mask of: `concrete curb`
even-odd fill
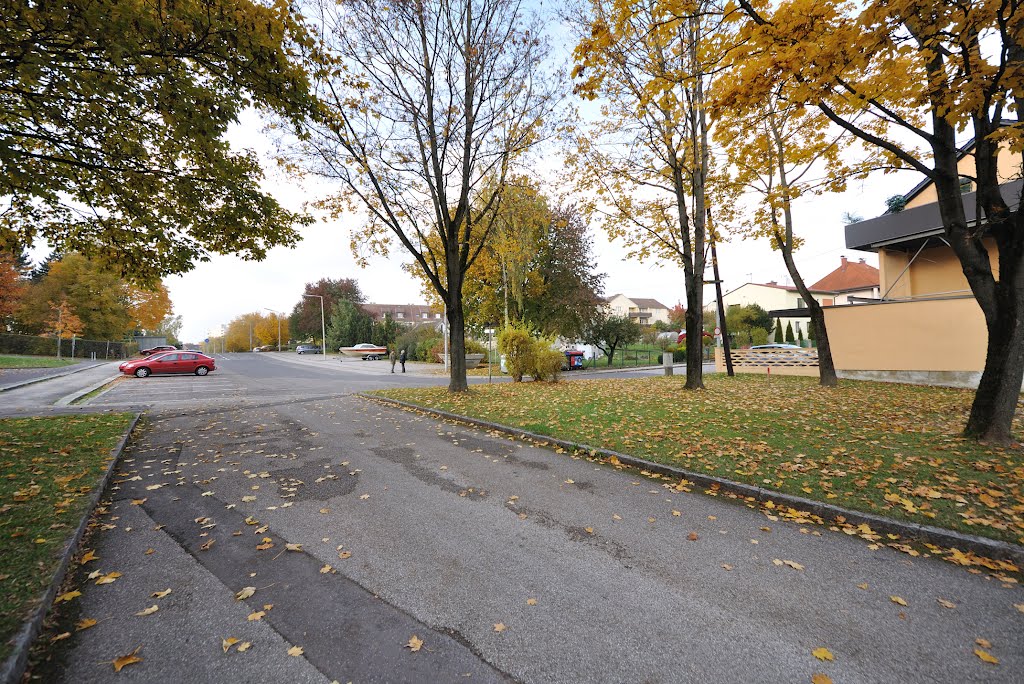
[[[123,374],[119,374],[109,377],[84,389],[78,390],[57,400],[54,405],[57,406],[70,406],[75,401],[91,392],[119,379]]]
[[[136,413],[121,439],[111,452],[112,457],[109,466],[94,490],[87,508],[74,534],[65,547],[50,585],[39,604],[14,638],[12,652],[0,667],[0,684],[18,684],[22,679],[27,666],[30,647],[39,633],[44,620],[55,598],[84,534],[91,516],[108,485],[115,468],[132,433],[141,418],[142,413]]]
[[[424,412],[442,418],[452,420],[511,435],[517,438],[540,441],[570,450],[580,450],[605,458],[616,457],[621,463],[654,473],[674,478],[683,478],[703,487],[716,486],[721,490],[752,498],[760,502],[773,501],[817,516],[827,521],[832,521],[841,516],[851,525],[868,524],[875,532],[896,534],[906,539],[930,543],[939,546],[973,552],[991,558],[1011,561],[1020,568],[1024,568],[1024,547],[1018,545],[931,526],[893,519],[874,514],[856,511],[796,496],[649,461],[619,452],[577,443],[435,409],[427,408],[411,403],[365,393],[356,393],[359,397],[380,403]]]
[[[8,391],[29,385],[47,381],[85,371],[100,366],[107,361],[88,365],[63,372],[18,382],[8,385],[0,386],[0,392]]]

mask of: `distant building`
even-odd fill
[[[821,303],[826,306],[831,305],[840,305],[851,303],[859,298],[868,299],[878,299],[880,295],[880,270],[868,264],[863,257],[856,262],[850,262],[846,257],[842,255],[840,267],[833,271],[809,287],[811,291],[831,292],[833,297],[823,297]]]
[[[361,305],[363,309],[369,313],[375,320],[382,320],[389,315],[395,322],[409,326],[432,321],[440,323],[443,317],[442,313],[425,304],[383,304],[370,303]]]
[[[654,299],[630,297],[619,294],[606,298],[607,308],[616,316],[626,316],[644,325],[651,325],[658,321],[667,323],[669,319],[669,308]]]
[[[842,255],[839,267],[808,287],[813,298],[822,306],[836,306],[854,303],[860,300],[874,300],[879,298],[880,271],[862,259],[852,262]],[[767,311],[775,319],[779,319],[784,330],[787,324],[792,324],[795,335],[802,331],[806,336],[809,317],[806,303],[794,285],[780,285],[774,281],[763,284],[747,283],[724,295],[723,300],[726,306],[757,304]]]

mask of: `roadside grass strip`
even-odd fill
[[[133,420],[133,413],[0,419],[0,662],[12,652],[11,640],[34,611],[50,586],[66,546],[75,533],[90,501],[90,496],[109,466],[113,450]]]
[[[1024,544],[1024,450],[983,445],[960,437],[974,394],[970,390],[848,381],[833,389],[821,388],[813,378],[783,377],[705,375],[706,391],[684,391],[685,378],[600,379],[558,383],[509,383],[474,386],[465,394],[450,394],[446,388],[386,389],[374,394],[569,441],[636,456],[647,460],[863,512],[1017,544]],[[1021,435],[1024,425],[1018,415],[1014,432]]]
[[[0,355],[0,369],[54,368],[75,365],[78,361],[67,359],[59,359],[51,357],[14,355]]]

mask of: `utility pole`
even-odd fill
[[[734,373],[731,356],[730,342],[726,325],[726,319],[724,311],[724,305],[716,247],[716,231],[711,225],[711,211],[709,207],[707,211],[708,224],[711,228],[709,232],[714,281],[716,290],[716,305],[718,312],[719,326],[722,334],[724,359],[726,364],[727,376],[733,377]]]

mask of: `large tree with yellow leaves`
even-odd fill
[[[776,5],[765,0],[738,0],[749,19],[742,28],[742,39],[753,48],[754,57],[741,64],[731,80],[736,98],[756,97],[782,79],[791,83],[790,100],[816,106],[832,123],[874,147],[886,165],[917,170],[934,184],[946,240],[955,253],[986,320],[988,335],[986,363],[965,430],[967,436],[999,443],[1008,443],[1024,374],[1024,220],[1019,197],[1008,200],[1001,194],[997,163],[1000,148],[1019,154],[1024,148],[1024,126],[1020,118],[1024,102],[1024,8],[1019,0],[931,1],[891,0],[854,3],[837,0],[788,0]],[[973,134],[977,215],[965,212],[958,168],[958,130]]]

